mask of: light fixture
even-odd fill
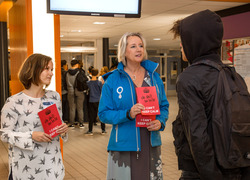
[[[80,30],[71,30],[71,32],[83,32]]]
[[[64,35],[60,35],[60,37],[64,37]]]
[[[75,52],[88,53],[93,53],[97,52],[97,49],[95,47],[91,47],[77,46],[73,46],[67,47],[63,46],[62,48],[61,46],[61,53],[71,52]]]
[[[155,38],[152,40],[161,40],[161,38]]]
[[[101,25],[106,23],[104,22],[95,22],[92,24],[96,24]]]

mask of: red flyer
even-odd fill
[[[56,137],[58,134],[56,132],[56,128],[62,124],[62,121],[57,108],[56,104],[54,104],[46,108],[39,112],[38,111],[38,115],[40,119],[45,133],[49,134],[52,138]]]
[[[159,104],[157,95],[155,86],[152,86],[148,87],[138,87],[136,88],[137,98],[137,102],[140,103],[145,106],[145,109],[141,111],[141,114],[144,115],[159,115],[160,113]]]
[[[136,127],[147,127],[149,122],[151,122],[151,121],[156,119],[156,115],[145,115],[137,114],[136,117]]]

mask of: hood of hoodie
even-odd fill
[[[190,64],[198,61],[201,59],[207,58],[210,56],[215,56],[219,57],[220,54],[223,35],[223,24],[219,15],[209,10],[206,10],[199,12],[185,18],[181,21],[180,28],[180,35],[183,48],[185,54]]]
[[[76,68],[74,69],[70,69],[69,68],[68,73],[73,76],[80,70],[77,68]]]

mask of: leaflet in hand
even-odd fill
[[[156,119],[156,115],[145,115],[137,114],[136,117],[136,127],[147,127],[149,122],[150,122]]]
[[[145,109],[141,111],[141,114],[144,115],[159,115],[160,113],[159,104],[157,95],[155,86],[152,86],[148,87],[138,87],[136,88],[137,98],[137,102],[143,105],[144,105]]]
[[[62,124],[62,121],[57,108],[56,104],[54,104],[46,108],[39,112],[38,111],[38,115],[40,119],[45,133],[49,134],[53,139],[55,137],[60,134],[56,133],[56,128]]]

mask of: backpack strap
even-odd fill
[[[206,65],[214,68],[218,70],[219,71],[220,71],[225,67],[227,66],[223,64],[219,64],[213,61],[206,59],[203,60],[199,61],[192,64],[191,66],[200,65]]]

